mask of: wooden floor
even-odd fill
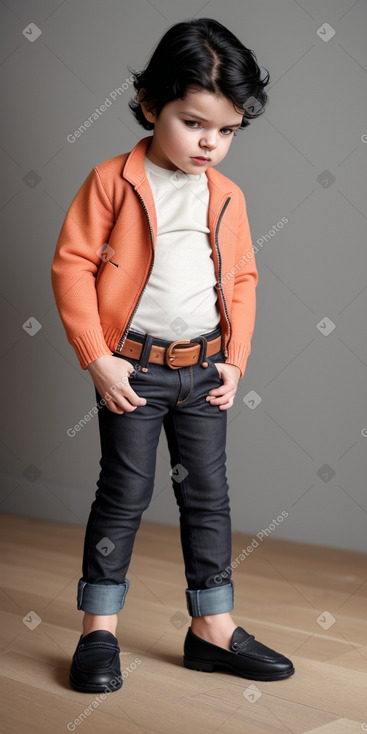
[[[184,592],[186,585],[178,528],[141,523],[127,577],[131,584],[117,627],[124,681],[123,688],[98,700],[99,694],[79,693],[70,688],[68,680],[70,661],[80,635],[83,612],[76,609],[76,584],[80,577],[84,528],[4,515],[0,517],[1,557],[1,696],[0,731],[9,734],[54,734],[71,731],[110,734],[266,734],[270,732],[345,734],[367,731],[367,555],[288,542],[267,538],[234,569],[235,596],[233,620],[262,642],[291,658],[297,671],[287,680],[271,682],[250,681],[227,672],[204,673],[183,668],[182,661],[183,642],[191,619],[187,612]],[[233,559],[250,543],[253,537],[233,534]]]

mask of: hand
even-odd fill
[[[146,404],[146,399],[137,395],[129,383],[129,375],[134,372],[134,368],[129,361],[112,355],[105,355],[98,358],[88,365],[87,368],[91,375],[95,386],[102,398],[106,401],[106,405],[110,411],[119,414],[126,412],[132,412],[139,406]]]
[[[223,383],[220,387],[210,390],[206,400],[212,404],[218,405],[221,410],[226,410],[232,406],[237,389],[241,373],[240,368],[235,365],[227,363],[217,362],[219,363],[214,363],[218,371]]]

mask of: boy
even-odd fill
[[[224,25],[207,18],[175,24],[162,38],[144,72],[134,74],[137,99],[129,105],[139,123],[154,135],[143,138],[131,151],[101,163],[92,170],[72,202],[60,233],[52,268],[52,282],[59,313],[83,369],[89,370],[95,387],[102,454],[98,487],[86,528],[82,577],[78,582],[77,608],[84,611],[83,628],[72,662],[69,681],[76,690],[89,692],[121,687],[119,648],[116,636],[117,613],[122,609],[129,586],[126,575],[142,514],[149,505],[153,490],[157,446],[163,424],[170,452],[172,483],[180,513],[180,531],[187,583],[186,602],[192,621],[184,642],[184,666],[209,672],[223,665],[242,677],[259,680],[274,680],[288,677],[295,671],[290,660],[260,643],[233,621],[234,585],[228,573],[231,557],[231,519],[225,467],[226,411],[232,406],[239,380],[244,377],[255,320],[255,291],[258,278],[243,193],[238,186],[213,168],[225,158],[235,134],[263,111],[267,98],[264,89],[270,77],[262,81],[255,57]],[[246,101],[255,99],[259,109],[255,110]]]

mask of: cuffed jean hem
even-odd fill
[[[86,582],[81,578],[78,582],[77,597],[77,609],[96,615],[108,615],[117,614],[123,608],[126,595],[130,585],[129,580],[125,578],[124,584],[110,584],[106,585],[94,584],[90,584]]]
[[[187,608],[190,616],[200,616],[224,613],[234,610],[234,581],[229,582],[231,583],[220,586],[206,589],[194,590],[186,589],[185,593],[186,595]]]

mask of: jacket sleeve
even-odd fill
[[[98,253],[99,248],[109,240],[110,233],[114,225],[114,215],[113,208],[104,189],[96,166],[90,173],[75,196],[66,214],[58,239],[51,269],[51,282],[58,311],[66,332],[67,338],[77,354],[82,369],[86,369],[89,363],[101,356],[112,354],[104,339],[99,316],[97,294],[95,281],[99,266],[102,261]]]
[[[228,348],[228,357],[225,361],[239,367],[241,371],[240,379],[244,378],[248,358],[251,352],[251,341],[255,325],[256,307],[256,288],[258,281],[258,276],[247,213],[246,201],[243,193],[239,188],[239,203],[237,236],[235,261],[236,265],[236,272],[234,278],[234,286],[231,313],[232,334]]]

